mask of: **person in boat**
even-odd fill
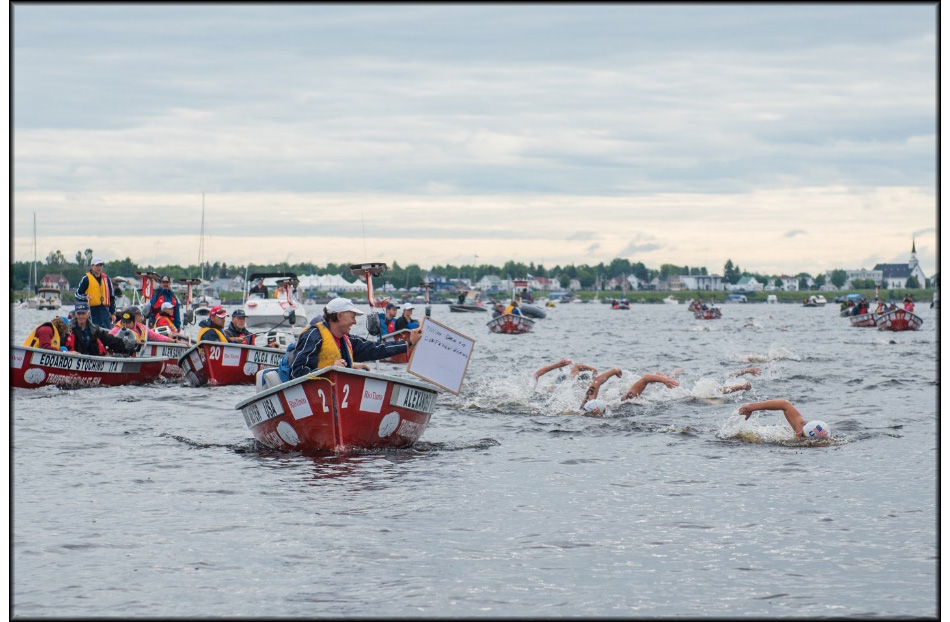
[[[172,324],[176,332],[181,331],[180,306],[180,302],[172,291],[170,278],[167,274],[161,277],[159,285],[154,291],[149,305],[150,313],[154,327],[158,326],[158,319],[165,311],[164,305],[169,304],[172,311],[169,315],[172,319]]]
[[[523,315],[520,309],[520,304],[517,299],[513,299],[509,305],[505,309],[505,314],[510,314],[518,316],[522,316]]]
[[[377,314],[379,318],[380,331],[379,335],[380,339],[386,335],[396,331],[395,323],[399,307],[393,302],[388,302],[385,307],[384,312]]]
[[[77,286],[75,297],[77,301],[85,302],[90,306],[91,321],[107,331],[115,324],[116,305],[115,301],[116,297],[114,286],[111,280],[103,271],[104,263],[100,257],[94,257],[91,262],[90,269],[80,280]]]
[[[395,330],[397,331],[406,329],[410,329],[410,330],[418,328],[419,324],[417,321],[412,319],[412,312],[415,306],[408,302],[402,305],[402,314],[395,322]]]
[[[227,316],[227,312],[222,306],[213,306],[209,312],[208,318],[202,321],[198,325],[199,329],[197,337],[198,341],[218,341],[226,343],[230,341],[224,333],[225,323]]]
[[[461,305],[465,304],[466,297],[466,293],[465,291],[461,291],[458,296],[458,304]]]
[[[109,334],[115,336],[123,329],[130,330],[135,336],[137,344],[140,345],[147,341],[164,342],[171,342],[172,339],[161,334],[136,321],[136,313],[137,307],[130,307],[119,314],[119,319],[116,325],[109,332]]]
[[[256,295],[267,299],[268,292],[268,288],[263,284],[263,279],[258,279],[257,284],[248,291],[249,295]]]
[[[747,421],[754,412],[762,410],[782,411],[797,438],[818,439],[829,438],[831,434],[830,427],[825,422],[818,420],[806,421],[799,411],[787,400],[780,399],[743,404],[739,407],[738,414],[744,416]]]
[[[492,315],[493,319],[505,314],[505,306],[500,302],[496,302]]]
[[[915,305],[912,296],[908,293],[903,300],[903,308],[907,311],[913,313]]]
[[[255,345],[255,335],[246,329],[246,312],[242,309],[237,309],[232,313],[230,322],[223,332],[227,340],[232,343],[236,343],[248,345]]]
[[[881,314],[886,312],[886,305],[882,299],[878,298],[877,303],[875,310],[875,314]]]
[[[90,308],[87,302],[81,301],[75,304],[75,315],[69,327],[70,333],[65,344],[67,350],[82,354],[98,356],[105,356],[111,353],[132,354],[136,349],[134,333],[129,331],[120,336],[113,336],[105,329],[92,322],[90,318]]]
[[[323,317],[316,316],[285,355],[288,380],[302,377],[315,371],[331,366],[369,369],[363,362],[377,360],[407,353],[421,338],[421,329],[413,329],[409,334],[409,339],[392,342],[377,343],[348,334],[357,321],[355,316],[364,314],[347,298],[337,297],[330,301],[324,309]]]
[[[28,347],[59,351],[66,349],[65,344],[67,339],[70,334],[70,327],[62,317],[55,317],[51,320],[43,323],[36,327],[27,337],[23,344],[24,346]]]
[[[179,330],[175,324],[174,308],[173,303],[169,302],[162,303],[160,308],[154,319],[153,328],[167,327],[177,333]]]

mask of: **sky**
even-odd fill
[[[229,264],[398,262],[403,265],[530,263],[593,265],[620,257],[656,268],[665,263],[703,267],[720,274],[727,259],[752,272],[776,274],[818,273],[908,261],[912,243],[927,277],[938,269],[937,133],[938,4],[361,4],[12,4],[10,259],[32,260],[34,214],[39,259],[58,248],[68,259],[87,247],[107,261],[129,257],[140,264],[197,264],[204,207],[205,259]]]

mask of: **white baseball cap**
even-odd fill
[[[348,298],[337,297],[329,301],[325,308],[328,313],[338,313],[348,311],[352,311],[359,315],[363,315],[364,313],[356,307],[354,303]]]
[[[167,302],[163,302],[161,306],[162,311],[163,310],[168,309],[173,309],[174,307],[173,303]]]
[[[90,266],[91,265],[105,264],[102,258],[97,256],[92,259]]]
[[[407,302],[402,305],[401,309],[402,311],[411,310],[415,308],[412,304]]]

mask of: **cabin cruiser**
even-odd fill
[[[299,281],[295,274],[288,272],[280,273],[257,273],[250,275],[247,281],[243,308],[246,315],[246,329],[252,332],[280,328],[290,331],[293,326],[305,327],[308,321],[305,308],[297,297],[296,288]],[[252,288],[250,283],[256,283],[261,280],[261,286]]]
[[[50,287],[38,287],[37,294],[26,301],[28,308],[42,310],[46,309],[53,310],[57,310],[61,308],[61,293],[59,289]]]

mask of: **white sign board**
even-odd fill
[[[475,341],[425,316],[421,325],[422,337],[412,349],[412,353],[407,368],[408,372],[453,393],[458,394],[470,360]]]

